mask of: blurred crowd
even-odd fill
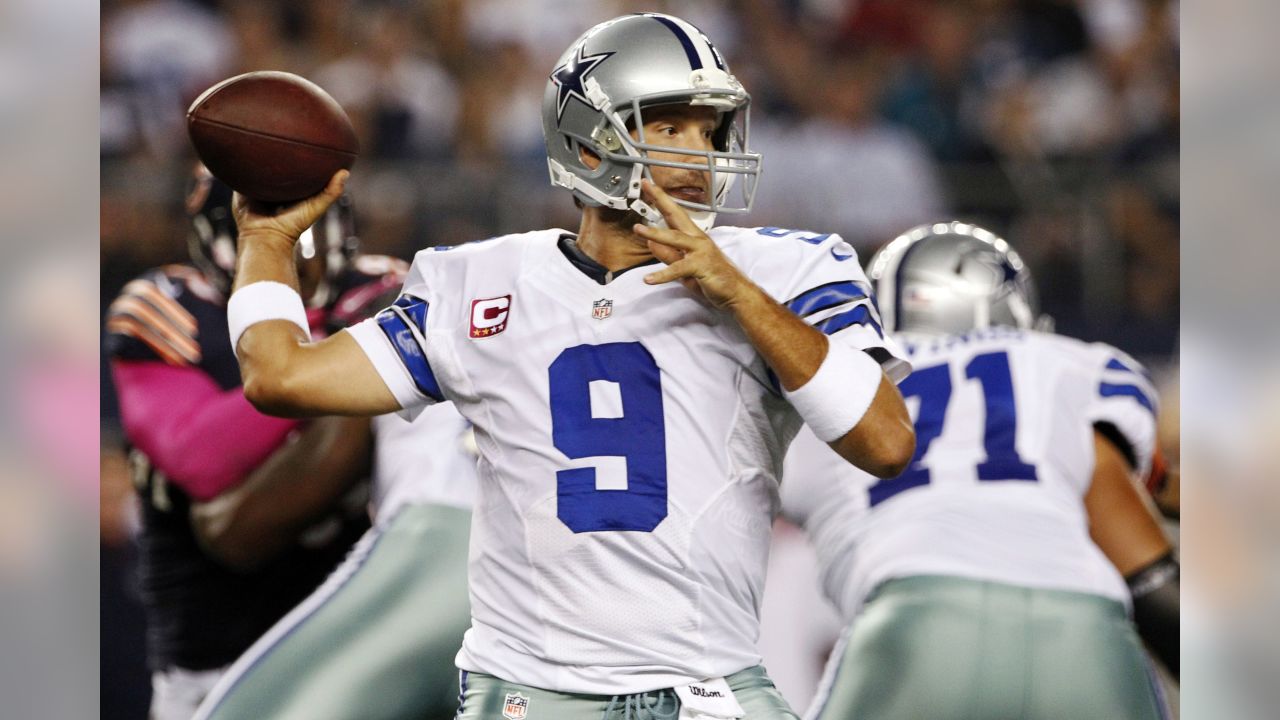
[[[535,227],[576,227],[576,213],[567,195],[554,191],[546,180],[539,113],[543,88],[560,52],[587,26],[624,12],[657,10],[682,15],[713,37],[753,97],[750,142],[766,159],[755,211],[729,222],[841,232],[867,257],[875,248],[915,224],[954,216],[983,223],[1010,238],[1037,271],[1044,306],[1063,332],[1114,343],[1158,365],[1174,351],[1178,321],[1179,227],[1178,5],[1174,0],[647,0],[109,0],[102,5],[101,72],[102,238],[104,298],[139,269],[184,257],[183,184],[193,156],[185,135],[184,110],[203,89],[223,78],[249,70],[278,69],[300,73],[326,88],[350,113],[363,143],[351,188],[366,249],[406,257],[427,245],[452,244]]]

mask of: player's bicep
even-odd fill
[[[347,333],[355,341],[397,404],[394,409],[403,410],[402,415],[410,420],[425,406],[445,399],[428,355],[427,326],[429,303],[421,297],[406,293],[374,317],[348,328]]]
[[[1157,521],[1154,506],[1135,480],[1127,460],[1111,439],[1102,433],[1095,431],[1094,439],[1095,455],[1095,467],[1090,487],[1084,498],[1092,539],[1122,574],[1126,576],[1167,553],[1170,546]]]
[[[349,331],[343,331],[319,342],[300,344],[295,354],[290,380],[284,389],[287,406],[282,414],[293,416],[344,415],[357,416],[372,416],[400,410],[402,406],[371,360]]]

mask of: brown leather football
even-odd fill
[[[272,203],[287,203],[310,197],[323,189],[336,170],[352,167],[358,153],[358,141],[348,116],[337,102],[320,87],[298,75],[274,71],[258,71],[232,77],[209,88],[194,101],[187,113],[188,133],[200,159],[218,179],[251,199]]]

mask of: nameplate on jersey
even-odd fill
[[[725,720],[745,717],[745,713],[724,678],[716,678],[673,688],[682,703],[678,720]]]
[[[502,332],[506,328],[512,302],[511,294],[499,297],[478,299],[472,300],[470,324],[470,338],[476,338],[490,337]]]

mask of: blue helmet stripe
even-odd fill
[[[647,16],[661,23],[672,31],[680,42],[683,47],[692,70],[702,69],[703,64],[691,38],[688,35],[678,24],[668,17],[656,14],[647,14]]]

